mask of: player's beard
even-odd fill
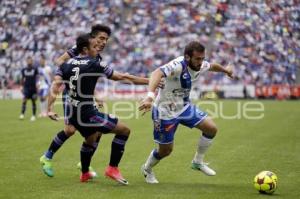
[[[199,66],[195,66],[193,65],[191,59],[188,63],[189,67],[193,70],[195,71],[199,71],[201,67],[201,65]]]

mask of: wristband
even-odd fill
[[[147,97],[151,98],[153,101],[155,98],[155,93],[153,92],[148,92],[147,95]]]

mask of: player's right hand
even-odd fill
[[[57,113],[51,111],[50,110],[47,114],[49,118],[55,121],[58,121],[59,119],[59,117]]]
[[[143,115],[147,112],[151,110],[152,106],[153,99],[149,98],[151,97],[146,97],[146,98],[142,100],[139,107],[139,111],[143,111],[142,115]]]

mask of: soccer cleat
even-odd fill
[[[201,163],[203,164],[196,163],[192,161],[192,163],[191,168],[195,170],[199,170],[203,172],[205,174],[209,176],[213,176],[216,175],[216,172],[210,168],[209,168],[207,163]]]
[[[116,167],[108,166],[105,171],[105,176],[111,178],[111,179],[116,181],[123,185],[127,185],[129,184],[127,180],[125,179],[124,178],[121,174],[118,168],[119,167]]]
[[[98,177],[98,175],[94,169],[90,166],[89,168],[89,172],[92,176],[93,178]],[[77,165],[77,168],[81,170],[81,163],[80,161]]]
[[[42,169],[45,174],[50,177],[53,177],[54,176],[54,172],[52,167],[52,163],[50,159],[46,158],[46,156],[44,155],[40,157],[40,162],[42,166]]]
[[[85,172],[87,173],[82,173],[80,177],[80,181],[83,182],[88,182],[88,180],[93,179],[93,174],[90,172]]]
[[[21,114],[19,117],[20,120],[23,120],[24,118],[24,114]]]
[[[35,121],[36,119],[35,115],[34,117],[33,115],[30,120],[31,121]]]
[[[159,183],[159,182],[156,178],[153,171],[151,169],[150,171],[145,169],[145,165],[142,165],[141,170],[141,171],[145,178],[145,180],[147,183],[154,184]]]

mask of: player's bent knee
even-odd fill
[[[76,128],[72,126],[65,126],[64,130],[65,134],[69,137],[75,134],[76,130]]]
[[[216,126],[217,125],[212,125],[207,129],[208,130],[203,133],[206,137],[213,139],[211,138],[214,138],[216,135],[218,130]]]
[[[117,127],[113,130],[113,134],[114,133],[118,135],[124,135],[128,137],[130,133],[130,130],[126,125],[122,124],[118,124]]]
[[[125,127],[124,130],[124,135],[125,135],[129,136],[131,132],[131,130],[127,127]]]
[[[216,125],[213,125],[211,128],[211,134],[216,135],[218,131],[218,129]]]
[[[75,131],[65,131],[65,134],[69,137],[75,134]]]
[[[171,154],[173,149],[171,148],[164,148],[164,149],[160,151],[159,155],[163,158],[170,155]]]

